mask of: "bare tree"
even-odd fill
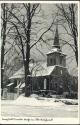
[[[36,26],[38,24],[39,25],[41,24],[39,20],[37,21],[35,20],[36,16],[37,18],[40,11],[40,4],[32,4],[28,3],[26,4],[21,4],[22,10],[24,10],[24,13],[20,11],[21,7],[19,10],[17,9],[19,11],[13,12],[9,11],[9,12],[12,16],[13,17],[10,21],[9,19],[9,25],[10,23],[12,27],[12,25],[14,26],[12,35],[14,35],[12,36],[16,39],[15,41],[18,48],[19,48],[22,55],[24,67],[25,77],[25,96],[27,96],[27,98],[30,94],[30,82],[28,78],[30,77],[28,77],[30,74],[29,68],[30,56],[30,52],[33,47],[39,42],[43,40],[43,36],[50,30],[53,24],[53,23],[44,31],[41,33],[41,35],[36,39],[33,38],[31,41],[32,35],[37,35],[37,31],[35,34],[35,30],[38,29],[38,26]],[[35,29],[33,26],[35,24]],[[34,29],[34,33],[33,31]],[[19,6],[20,8],[20,5]]]
[[[72,38],[74,42],[74,46],[69,43],[70,42],[67,42],[70,46],[71,45],[71,47],[72,47],[74,51],[77,64],[78,66],[78,27],[77,29],[78,25],[77,27],[78,23],[77,20],[79,19],[76,19],[77,15],[76,11],[77,13],[77,8],[78,8],[76,4],[70,4],[66,5],[60,4],[61,5],[56,5],[59,11],[58,12],[59,22],[63,22],[61,24],[65,30],[67,34],[68,35]],[[67,23],[68,24],[68,28],[63,24]],[[66,43],[66,40],[64,40],[65,42]]]

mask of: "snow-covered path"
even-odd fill
[[[78,117],[78,105],[67,105],[61,102],[62,101],[58,102],[55,102],[55,101],[54,97],[53,99],[47,98],[26,98],[22,96],[20,97],[16,100],[12,101],[2,101],[2,103],[1,112],[2,116],[9,117],[74,117],[74,118]]]

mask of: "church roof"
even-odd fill
[[[51,74],[55,67],[56,66],[47,66],[49,67],[44,67],[38,70],[35,69],[32,73],[32,77],[39,76],[47,76]]]
[[[40,62],[37,64],[32,65],[34,64],[30,64],[30,69],[31,75],[29,76],[33,77],[44,76],[52,75],[50,74],[54,71],[55,67],[59,66],[57,67],[67,68],[66,67],[60,66],[59,65],[49,66],[47,68],[47,64],[44,62],[45,63],[41,62]],[[23,67],[15,73],[13,74],[14,75],[9,78],[10,79],[20,79],[24,78],[24,67]]]
[[[47,55],[49,54],[56,53],[60,53],[62,57],[63,56],[66,56],[66,54],[62,53],[59,42],[59,37],[58,30],[58,26],[57,24],[56,29],[54,40],[54,43],[53,43],[51,51],[48,52]]]
[[[32,65],[34,64],[30,64],[30,69],[31,75],[32,77],[39,76],[43,76],[50,75],[54,69],[56,67],[54,66],[48,66],[48,68],[46,63],[40,63],[36,64]],[[13,76],[12,76],[8,79],[19,79],[17,78],[21,79],[19,78],[24,78],[24,67],[23,67],[15,73],[14,72]]]
[[[16,89],[19,88],[24,88],[25,87],[25,83],[21,83],[19,84],[15,87]]]
[[[14,83],[9,83],[11,84],[5,85],[8,87],[12,86]]]

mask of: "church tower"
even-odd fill
[[[67,91],[68,89],[67,85],[68,86],[67,82],[68,83],[67,77],[68,75],[68,71],[66,67],[66,55],[62,52],[61,47],[59,41],[60,43],[59,38],[58,30],[58,26],[57,24],[56,29],[54,39],[51,51],[47,53],[47,67],[51,67],[52,65],[52,69],[54,66],[54,70],[53,70],[51,75],[50,76],[50,83],[49,81],[50,90],[52,90],[56,91],[57,94],[61,94],[64,92],[62,91]]]
[[[51,51],[47,53],[47,66],[57,66],[55,65],[59,66],[66,67],[66,55],[63,53],[62,52],[59,41],[58,27],[58,26],[57,24],[56,29],[54,40]]]

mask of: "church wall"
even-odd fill
[[[54,91],[53,92],[54,95],[54,93],[57,94],[62,94],[63,92],[63,81],[62,76],[59,76],[56,75],[52,76],[52,78],[50,84],[50,90]]]
[[[56,91],[57,94],[62,94],[64,91],[68,91],[68,79],[67,78],[68,72],[66,68],[61,68],[63,67],[56,66],[56,67],[52,73],[51,76],[52,76],[50,84],[50,89],[54,91]]]
[[[56,66],[54,70],[51,75],[59,75],[57,76],[62,75],[63,75],[68,73],[67,69],[59,66]]]
[[[33,77],[31,78],[32,90],[33,94],[35,91],[44,90],[45,90],[44,86],[44,82],[46,78],[46,90],[49,90],[49,84],[50,86],[49,77],[51,76],[40,76],[38,77]]]

